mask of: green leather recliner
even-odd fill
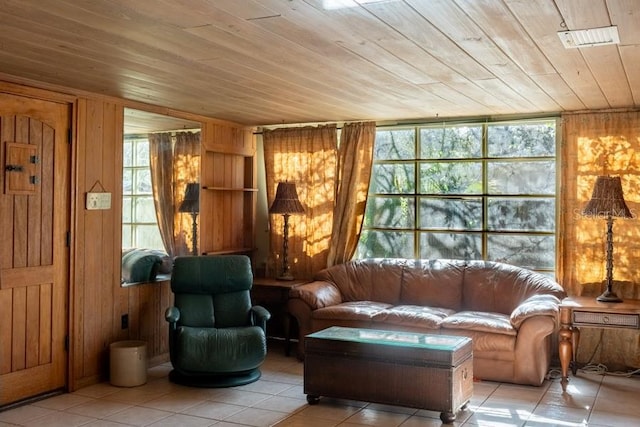
[[[260,367],[266,356],[266,323],[271,314],[262,306],[252,306],[250,295],[253,278],[249,257],[242,255],[206,256],[177,257],[174,262],[170,288],[174,294],[174,305],[166,310],[165,317],[169,324],[169,338],[170,358],[174,369],[169,374],[170,380],[181,384],[204,387],[229,387],[253,382],[260,378]]]

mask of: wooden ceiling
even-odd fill
[[[350,0],[341,1],[354,7],[325,9],[321,0],[4,0],[0,9],[0,71],[5,75],[104,94],[250,125],[365,120],[398,121],[471,116],[521,115],[580,110],[631,108],[640,106],[640,0],[387,0],[358,5]],[[621,44],[566,50],[557,35],[558,31],[610,26],[617,25]]]

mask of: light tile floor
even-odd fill
[[[259,381],[245,386],[222,389],[203,389],[180,386],[168,381],[169,363],[149,368],[147,384],[138,387],[126,388],[112,386],[107,382],[83,388],[73,393],[63,394],[0,412],[0,426],[57,427],[90,426],[94,427],[139,426],[169,427],[184,426],[277,426],[281,427],[382,426],[425,427],[442,425],[437,412],[369,403],[322,398],[318,405],[308,405],[303,390],[303,365],[294,357],[285,357],[281,342],[270,342],[269,354],[262,370],[263,374]],[[527,426],[560,426],[627,427],[640,425],[640,376],[625,377],[581,373],[571,377],[567,391],[563,394],[559,379],[548,380],[540,388],[482,381],[474,383],[474,393],[468,409],[458,414],[454,426]]]

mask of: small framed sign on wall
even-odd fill
[[[100,181],[96,181],[96,182],[86,194],[86,210],[107,210],[111,208],[111,192],[106,192]],[[96,192],[95,189],[97,185],[103,191]]]

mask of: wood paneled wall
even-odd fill
[[[72,196],[70,233],[71,243],[69,317],[69,362],[68,389],[72,391],[108,379],[109,344],[116,341],[133,339],[146,341],[149,363],[154,364],[168,360],[168,328],[163,312],[172,302],[173,298],[168,281],[124,287],[120,286],[121,249],[122,144],[124,107],[130,107],[183,118],[203,123],[203,146],[223,147],[228,139],[237,151],[237,144],[246,144],[252,132],[239,125],[164,108],[130,102],[48,85],[34,86],[20,82],[0,81],[0,91],[31,97],[69,102],[73,104],[72,173],[71,192]],[[85,210],[85,194],[92,189],[112,193],[111,210]],[[200,215],[205,229],[222,227],[204,215]],[[121,317],[128,314],[128,328],[121,329]]]
[[[108,359],[110,342],[128,339],[143,339],[148,342],[149,357],[157,357],[167,351],[166,341],[162,347],[160,334],[152,334],[147,331],[159,331],[163,308],[151,311],[150,305],[159,306],[163,298],[168,301],[168,283],[151,284],[124,288],[120,286],[121,242],[123,105],[106,100],[80,98],[77,102],[76,114],[75,151],[76,178],[74,184],[75,219],[72,229],[72,286],[70,334],[71,339],[70,388],[74,389],[106,379],[108,374]],[[84,210],[87,191],[106,191],[112,194],[111,210]],[[129,328],[121,329],[121,315],[129,315]]]
[[[149,360],[153,364],[168,360],[168,327],[163,313],[173,300],[168,281],[124,287],[120,287],[121,249],[122,148],[124,103],[111,100],[80,98],[77,103],[77,110],[75,163],[77,167],[75,190],[76,213],[72,236],[73,244],[73,272],[71,311],[71,333],[73,349],[71,364],[71,390],[107,379],[109,344],[115,341],[133,339],[146,341]],[[188,116],[202,123],[202,147],[214,145],[224,146],[226,141],[235,144],[252,133],[238,126],[207,118]],[[112,193],[112,207],[108,210],[84,210],[85,196],[94,186]],[[201,215],[201,231],[214,227],[212,218]],[[129,328],[121,329],[121,317],[126,314],[129,318]]]

